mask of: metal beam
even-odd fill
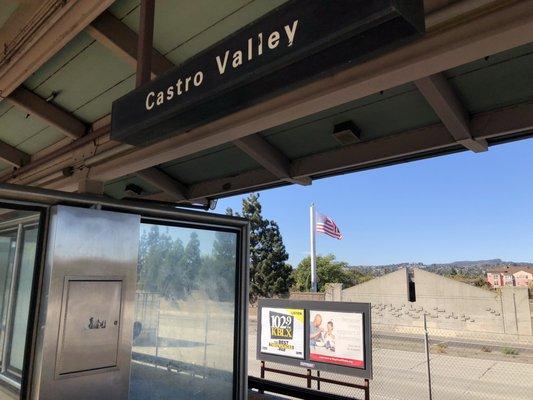
[[[455,140],[466,148],[475,152],[482,152],[488,150],[487,142],[483,140],[477,141],[472,138],[469,125],[470,123],[468,114],[462,105],[456,94],[441,72],[430,76],[419,79],[414,82],[418,89],[434,110]]]
[[[87,129],[84,123],[79,120],[71,114],[55,105],[48,102],[24,87],[22,86],[13,91],[7,100],[14,105],[35,116],[43,120],[50,125],[56,128],[66,135],[73,139],[77,139],[81,137],[86,133]]]
[[[137,55],[138,35],[132,30],[109,12],[105,11],[88,26],[86,30],[92,37],[134,68],[137,66]],[[174,64],[153,48],[151,63],[152,78],[162,74],[172,68]]]
[[[261,189],[266,187],[270,188],[290,184],[286,181],[283,181],[264,168],[247,171],[234,176],[215,179],[195,184],[190,187],[190,199],[203,198],[216,198],[224,196],[234,195]]]
[[[141,8],[139,14],[139,37],[137,41],[137,70],[135,83],[135,87],[141,86],[150,81],[150,77],[152,73],[152,52],[154,48],[154,24],[155,0],[141,0]]]
[[[79,181],[78,186],[78,193],[87,194],[99,195],[103,195],[104,193],[104,183],[100,181],[96,181],[84,179],[83,179]]]
[[[441,124],[424,128],[353,145],[300,158],[293,161],[292,172],[294,176],[310,176],[316,178],[324,174],[332,174],[364,167],[368,165],[390,162],[394,160],[412,156],[424,151],[443,150],[457,144],[447,133],[446,128]],[[234,176],[216,179],[190,186],[190,194],[191,198],[202,197],[217,197],[240,193],[263,188],[282,185],[286,183],[264,169],[257,169]]]
[[[295,179],[290,176],[290,161],[279,149],[269,143],[257,133],[237,140],[233,142],[236,146],[251,157],[267,170],[280,179],[287,182],[308,185],[311,183],[311,179]]]
[[[187,200],[188,196],[187,195],[188,191],[187,187],[174,179],[162,171],[154,167],[139,171],[135,174],[148,183],[169,195],[176,201]]]
[[[25,2],[34,7],[25,22],[26,26],[14,26],[14,37],[10,42],[14,46],[7,45],[10,54],[5,58],[0,57],[0,95],[5,98],[68,43],[92,21],[112,4],[115,0],[85,0],[81,1],[54,2],[53,6],[48,6],[51,12],[36,26],[31,16],[43,9],[43,2]],[[0,43],[5,43],[4,38],[5,25],[0,31]]]
[[[463,148],[454,139],[442,123],[372,140],[361,142],[353,145],[292,160],[291,176],[296,178],[307,177],[315,178],[401,162],[422,157],[437,155],[453,151],[459,151]],[[531,102],[473,115],[471,122],[471,131],[474,139],[481,139],[495,141],[510,140],[533,134],[533,102]],[[257,170],[245,172],[235,176],[211,180],[192,185],[187,190],[188,199],[210,198],[279,186],[287,184],[269,171],[263,168]],[[42,186],[49,188],[68,191],[77,189],[77,182],[71,178],[65,178]],[[16,183],[32,184],[31,177],[24,176]],[[87,173],[92,180],[94,170],[103,164],[95,164]]]
[[[316,178],[401,162],[422,157],[460,150],[461,146],[450,136],[446,127],[442,124],[437,124],[392,135],[300,158],[292,161],[291,175],[295,177],[311,177]],[[515,135],[522,135],[533,132],[533,103],[527,103],[475,115],[472,119],[472,133],[475,140],[500,139],[508,139]],[[189,189],[190,198],[205,197],[209,198],[225,196],[287,184],[265,169],[257,169],[234,176],[216,179],[191,185]]]
[[[159,202],[168,203],[174,203],[179,202],[182,204],[187,204],[201,206],[210,206],[210,201],[205,198],[191,200],[183,201],[176,200],[176,198],[164,192],[158,192],[160,193],[149,194],[145,195],[135,196],[134,197],[144,200]]]
[[[334,75],[330,76],[213,122],[176,136],[139,149],[92,168],[91,173],[98,179],[112,180],[161,163],[173,160],[247,136],[339,105],[461,65],[533,41],[533,11],[527,2],[513,2],[492,10],[485,10],[481,16],[471,15],[399,49],[374,58]]]
[[[18,168],[26,164],[31,160],[29,155],[2,141],[0,141],[0,161],[1,161],[11,166]]]

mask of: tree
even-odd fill
[[[185,248],[184,255],[181,264],[182,269],[183,267],[183,274],[185,278],[186,286],[186,293],[189,294],[192,290],[196,288],[197,282],[197,278],[202,262],[200,251],[200,242],[198,238],[198,234],[195,232],[191,232],[189,242]]]
[[[166,291],[166,287],[168,283],[168,277],[172,276],[173,270],[173,265],[171,259],[171,251],[173,243],[172,239],[168,233],[168,228],[166,233],[160,233],[155,246],[150,249],[152,257],[149,260],[152,278],[151,284],[152,288],[165,295],[169,295]]]
[[[242,210],[242,216],[250,221],[250,300],[254,301],[259,297],[271,297],[277,294],[283,294],[288,292],[292,283],[291,266],[286,263],[288,256],[278,225],[275,221],[265,219],[262,215],[262,209],[259,199],[259,194],[250,194],[247,199],[243,199]]]
[[[349,275],[350,279],[350,283],[349,286],[351,286],[359,284],[365,282],[374,278],[374,277],[371,272],[364,272],[357,268],[351,267],[345,272]]]
[[[162,244],[162,235],[160,235],[159,227],[153,224],[147,234],[145,231],[141,237],[140,256],[138,268],[138,278],[141,283],[142,290],[159,292],[159,283],[160,267],[163,263],[165,256],[165,250]]]
[[[215,239],[213,246],[212,253],[202,257],[202,265],[200,270],[199,281],[208,296],[212,299],[220,301],[229,301],[235,298],[235,276],[237,268],[236,261],[237,244],[236,241],[237,236],[233,233],[220,231],[215,233]]]
[[[184,272],[180,265],[180,264],[184,257],[185,251],[182,241],[178,238],[170,244],[170,248],[166,255],[163,265],[162,264],[160,274],[162,277],[160,284],[159,291],[167,298],[182,298],[186,293],[186,288]]]
[[[190,292],[198,287],[198,281],[197,276],[202,264],[198,235],[192,231],[190,239],[185,248],[180,238],[172,239],[167,226],[165,233],[161,231],[159,226],[153,225],[141,235],[138,269],[138,277],[139,285],[143,290],[155,293],[159,293],[166,298],[173,299],[180,299],[190,294]]]
[[[336,261],[334,255],[330,254],[325,256],[317,256],[316,262],[317,270],[317,287],[320,292],[324,292],[326,283],[341,283],[345,286],[352,286],[354,284],[354,275],[350,274],[347,263]],[[295,283],[294,288],[299,291],[310,291],[311,281],[311,265],[310,256],[303,259],[293,273],[293,278]]]

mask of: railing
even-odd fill
[[[346,397],[342,396],[294,386],[250,376],[248,378],[248,383],[249,389],[254,389],[262,392],[266,392],[288,396],[299,399],[308,400],[358,400],[352,397]]]

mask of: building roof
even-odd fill
[[[513,274],[514,274],[518,272],[524,272],[533,273],[533,267],[527,266],[504,266],[502,267],[494,268],[487,270],[487,272],[492,273]]]

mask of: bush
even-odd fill
[[[448,346],[446,343],[439,343],[434,347],[436,347],[436,351],[439,353],[446,353],[446,350]]]
[[[348,269],[348,264],[345,262],[336,261],[335,256],[331,254],[324,256],[317,256],[316,262],[317,268],[317,276],[318,292],[324,292],[326,283],[342,283],[344,287],[349,287],[354,285]],[[294,285],[293,289],[297,291],[306,292],[310,290],[311,272],[311,262],[309,256],[302,260],[292,274]]]
[[[501,351],[502,351],[503,354],[511,356],[515,356],[519,354],[518,350],[510,347],[503,347]]]

